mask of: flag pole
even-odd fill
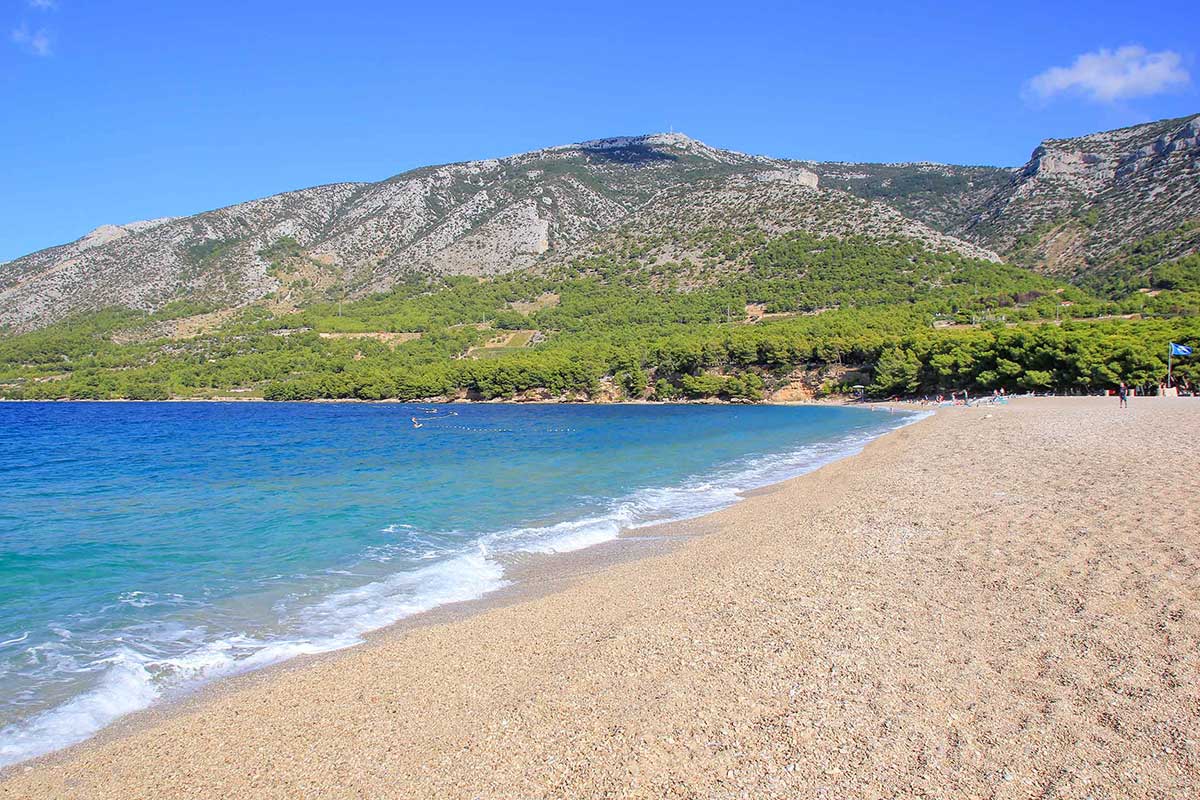
[[[1169,342],[1168,349],[1168,371],[1167,386],[1172,387],[1172,365],[1173,347]]]

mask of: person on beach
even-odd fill
[[[1119,404],[1119,408],[1128,408],[1128,388],[1123,380],[1118,388]]]

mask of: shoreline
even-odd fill
[[[297,400],[269,400],[263,397],[245,396],[177,397],[160,399],[105,398],[101,399],[81,398],[30,399],[0,397],[0,403],[35,404],[93,403],[180,404],[202,403],[225,404],[255,403],[259,404],[374,405],[424,405],[443,406],[466,405],[561,406],[661,406],[665,405],[694,406],[822,406],[875,408],[893,406],[905,409],[920,409],[929,410],[959,406],[958,402],[948,401],[938,402],[910,397],[879,399],[866,398],[862,399],[840,395],[818,398],[787,400],[723,400],[719,398],[677,399],[664,401],[647,399],[606,400],[563,398],[516,399],[427,398],[407,400],[389,398],[374,400],[355,398],[320,398]],[[1115,395],[1089,393],[1076,395],[1060,394],[1037,395],[1028,393],[1005,395],[1002,404],[1016,400],[1045,399],[1101,399]],[[972,398],[966,406],[974,408],[991,405],[992,396],[987,394]],[[1158,395],[1132,395],[1140,400],[1161,399]]]
[[[447,603],[403,618],[364,634],[361,642],[341,648],[296,656],[253,670],[216,678],[164,697],[151,706],[121,716],[86,739],[27,760],[0,768],[0,791],[6,779],[23,772],[68,762],[99,747],[153,730],[158,725],[199,710],[214,702],[277,680],[285,680],[288,674],[340,659],[355,650],[388,644],[422,628],[458,623],[480,614],[550,596],[569,589],[573,584],[618,565],[662,555],[705,533],[682,528],[690,523],[703,523],[705,515],[687,520],[666,522],[633,531],[623,531],[617,538],[574,551],[550,554],[534,553],[506,564],[506,575],[513,578],[507,584],[474,599]],[[773,484],[745,493],[747,497],[770,491],[779,484]]]
[[[124,735],[91,741],[0,772],[0,797],[289,797],[322,795],[487,797],[626,796],[841,796],[1138,797],[1187,796],[1200,787],[1200,750],[1192,734],[1200,720],[1194,675],[1200,673],[1200,571],[1199,459],[1188,434],[1200,421],[1200,408],[1170,399],[1118,413],[1111,399],[1038,399],[932,416],[872,440],[859,453],[755,492],[724,510],[668,526],[687,538],[646,540],[649,552],[635,560],[586,565],[546,593],[497,602],[470,615],[384,629],[363,645],[258,672]],[[1175,498],[1170,520],[1158,512],[1166,498]]]
[[[150,404],[189,403],[350,404],[377,405],[572,405],[634,406],[651,405],[728,405],[749,406],[776,405],[780,406],[835,405],[867,406],[884,403],[916,403],[911,400],[888,401],[872,400],[859,401],[847,398],[835,398],[800,400],[731,401],[714,398],[662,401],[645,399],[613,401],[602,400],[540,399],[519,400],[511,399],[475,400],[466,398],[401,400],[393,399],[370,400],[355,398],[317,398],[305,400],[270,400],[260,397],[217,396],[205,397],[154,399],[108,398],[101,399],[81,398],[31,399],[0,397],[0,403],[127,403]]]
[[[493,557],[503,568],[503,585],[473,599],[448,602],[405,617],[361,634],[362,641],[313,653],[297,655],[257,668],[211,677],[189,686],[169,688],[148,706],[122,714],[79,741],[12,764],[0,766],[0,782],[12,771],[70,756],[75,750],[125,737],[243,686],[251,685],[278,672],[300,669],[361,647],[426,626],[462,620],[476,614],[551,594],[575,581],[614,565],[659,554],[698,534],[686,528],[704,528],[706,517],[743,502],[746,498],[775,491],[778,487],[839,461],[856,457],[866,446],[931,417],[934,411],[905,410],[901,419],[891,423],[882,423],[864,439],[847,441],[831,448],[829,452],[814,455],[798,472],[736,493],[738,499],[719,509],[620,530],[614,538],[572,550],[557,552],[515,552]],[[892,410],[864,405],[864,409],[875,411]],[[103,400],[82,402],[125,402]]]

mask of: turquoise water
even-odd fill
[[[609,540],[622,530],[697,515],[735,503],[740,492],[801,473],[860,447],[868,439],[913,418],[851,408],[658,406],[464,406],[432,408],[406,405],[0,403],[0,766],[81,740],[119,716],[218,677],[356,643],[364,633],[441,604],[478,597],[504,585],[506,553],[568,551]]]

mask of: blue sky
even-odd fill
[[[500,156],[558,143],[675,128],[717,146],[796,159],[1020,164],[1041,138],[1070,136],[1154,119],[1200,112],[1200,5],[1176,2],[1166,13],[1136,13],[1127,3],[879,4],[707,3],[488,3],[304,2],[163,2],[159,0],[0,0],[0,261],[75,238],[102,223],[192,213],[277,192],[341,180],[376,180],[424,164]]]

